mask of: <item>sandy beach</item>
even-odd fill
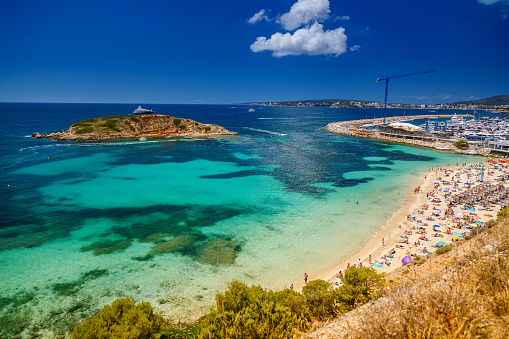
[[[415,184],[414,189],[408,192],[403,205],[386,223],[378,232],[355,253],[333,266],[319,272],[308,272],[309,276],[308,281],[319,279],[327,281],[336,286],[341,286],[341,275],[349,266],[358,265],[360,261],[364,267],[372,267],[380,273],[389,273],[404,265],[401,260],[408,256],[407,260],[427,256],[443,246],[460,240],[478,226],[496,217],[502,206],[506,206],[508,202],[501,197],[507,196],[506,184],[509,171],[509,166],[496,160],[481,163],[463,164],[448,168],[435,168],[423,174]],[[294,284],[295,290],[300,291],[304,285],[304,279]]]

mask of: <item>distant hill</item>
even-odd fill
[[[498,96],[493,96],[488,98],[472,101],[466,101],[452,103],[455,104],[476,105],[494,106],[505,105],[509,105],[509,95],[500,95]]]
[[[264,105],[269,104],[273,104],[281,106],[295,106],[302,105],[325,106],[329,106],[338,102],[343,103],[355,102],[366,103],[371,103],[372,101],[361,100],[343,99],[314,99],[310,100],[304,100],[282,101],[256,102],[239,103],[245,105],[257,105],[259,104]]]

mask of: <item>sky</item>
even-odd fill
[[[398,78],[390,80],[388,102],[421,104],[446,103],[509,94],[509,0],[256,0],[178,0],[86,0],[46,0],[0,1],[0,102],[38,102],[211,104],[318,99],[384,100],[385,84],[376,82],[377,78],[434,69],[438,72]]]

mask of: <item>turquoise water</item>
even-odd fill
[[[367,110],[337,110],[326,108],[259,108],[253,113],[247,113],[249,107],[160,105],[155,107],[156,112],[218,124],[239,132],[239,136],[201,140],[125,142],[70,143],[31,139],[24,136],[36,131],[45,133],[65,129],[76,120],[103,115],[106,108],[116,114],[129,114],[129,105],[45,105],[1,104],[6,124],[2,156],[0,258],[1,317],[10,326],[1,334],[48,330],[64,332],[108,303],[124,296],[150,302],[156,310],[174,321],[198,318],[213,306],[215,294],[224,291],[229,281],[238,280],[272,289],[282,289],[302,279],[304,272],[311,274],[332,265],[357,249],[374,234],[401,205],[407,191],[414,188],[415,179],[432,166],[479,161],[475,158],[330,134],[320,130],[329,122],[363,117]],[[17,126],[15,120],[9,121],[8,114],[13,108],[33,119],[31,125]]]

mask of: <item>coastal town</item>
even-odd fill
[[[509,112],[508,95],[496,96],[480,100],[438,104],[419,104],[397,103],[387,103],[387,108],[412,109],[441,110],[442,109],[446,110],[450,109],[461,110],[487,110],[499,113]],[[384,108],[384,102],[360,100],[334,99],[323,99],[319,100],[282,101],[261,102],[254,103],[245,103],[245,105],[275,106],[280,107],[320,107],[343,108]]]

